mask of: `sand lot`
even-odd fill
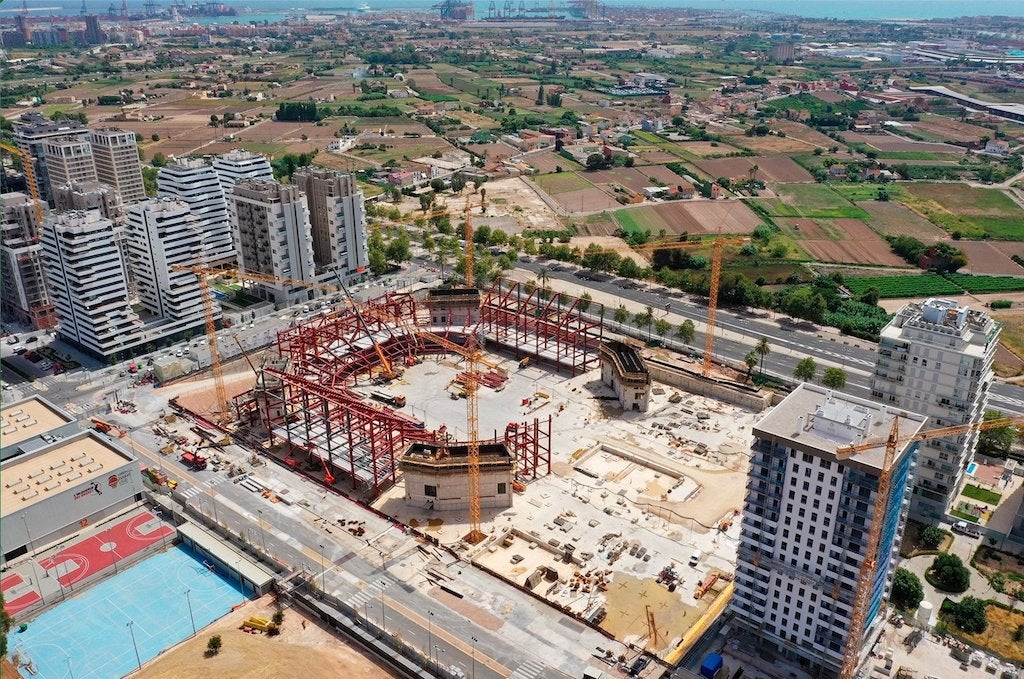
[[[140,679],[178,679],[182,677],[217,677],[221,679],[269,679],[281,677],[320,677],[333,676],[381,678],[394,676],[362,653],[332,634],[316,620],[306,617],[293,608],[286,609],[280,635],[273,638],[245,633],[239,629],[243,620],[252,616],[270,618],[275,610],[271,596],[267,595],[229,614],[202,631],[196,636],[161,655],[130,676]],[[223,645],[217,656],[205,657],[207,641],[214,634],[221,634]]]

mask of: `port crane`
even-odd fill
[[[839,678],[844,679],[854,679],[858,668],[874,575],[879,558],[882,527],[891,488],[892,466],[897,451],[907,444],[1009,426],[1024,427],[1024,416],[1006,417],[974,423],[933,429],[902,436],[899,429],[900,415],[896,415],[887,439],[839,447],[836,452],[837,460],[846,460],[860,452],[884,446],[884,455],[872,517],[872,523],[867,542],[865,555],[860,568]]]

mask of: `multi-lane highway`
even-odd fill
[[[757,308],[742,312],[720,308],[716,320],[715,352],[717,356],[739,363],[762,337],[766,338],[772,350],[764,359],[764,370],[790,380],[797,361],[809,355],[820,365],[843,367],[849,375],[846,390],[857,396],[870,397],[870,376],[875,364],[877,344],[868,341],[841,336],[834,330],[824,330],[808,323],[794,323],[783,317]],[[575,292],[587,290],[616,298],[616,305],[620,303],[628,307],[651,306],[660,315],[693,320],[698,330],[692,346],[704,347],[703,325],[707,315],[706,306],[675,290],[671,296],[647,286],[622,287],[622,279],[604,281],[584,280],[574,275],[576,268],[560,266],[555,262],[519,262],[517,266],[535,276],[546,268],[549,284]],[[990,390],[989,407],[1008,413],[1024,413],[1024,388],[995,380]],[[610,317],[613,309],[609,309],[606,318]]]

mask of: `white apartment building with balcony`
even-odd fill
[[[924,302],[909,304],[899,311],[882,331],[871,389],[873,397],[883,403],[923,414],[929,419],[929,429],[978,422],[983,418],[993,374],[992,367],[1000,328],[985,314],[949,300],[929,299]],[[959,491],[965,469],[972,460],[979,436],[977,431],[954,437],[931,440],[921,446],[911,505],[911,517],[924,522],[934,522],[945,517]]]
[[[304,194],[294,185],[284,185],[277,182],[257,179],[238,181],[229,197],[229,206],[239,266],[243,270],[298,281],[314,281],[315,270],[310,222]],[[288,305],[311,299],[316,291],[300,285],[263,283],[253,287],[252,295],[282,305]]]
[[[265,156],[258,154],[236,149],[216,157],[213,162],[213,167],[220,181],[225,197],[229,196],[235,184],[239,181],[247,179],[261,179],[270,181],[274,179],[272,168],[269,161]]]
[[[196,263],[235,265],[236,255],[226,198],[217,171],[203,159],[192,158],[179,160],[161,168],[157,177],[158,194],[185,202],[196,219],[202,234],[203,246],[201,257]]]
[[[88,140],[89,130],[80,122],[68,120],[52,121],[37,111],[29,111],[19,116],[14,122],[14,141],[17,147],[32,158],[36,187],[41,200],[52,202],[52,197],[49,192],[50,184],[45,158],[45,145],[47,141],[61,139]]]
[[[139,302],[145,309],[144,319],[147,323],[145,333],[149,341],[201,328],[205,321],[202,291],[196,275],[187,271],[173,270],[174,265],[194,266],[202,259],[203,241],[199,221],[195,219],[186,203],[169,199],[151,199],[133,206],[129,211],[126,229],[130,269],[137,287]]]
[[[48,220],[42,231],[44,266],[51,298],[60,320],[59,334],[64,339],[88,352],[104,357],[128,350],[133,346],[142,322],[130,305],[127,273],[119,242],[120,235],[112,220],[102,217],[98,210],[65,212]]]
[[[891,484],[881,517],[875,511],[887,437],[898,415],[900,436],[912,435],[926,425],[926,418],[804,382],[753,426],[753,450],[742,517],[734,596],[729,605],[735,622],[757,637],[759,643],[799,664],[813,676],[835,677],[843,661],[857,586],[871,586],[863,634],[855,642],[863,660],[872,644],[870,640],[884,618],[883,601],[887,596],[909,505],[909,485],[915,466],[916,442],[899,446],[891,467]],[[860,572],[866,555],[869,535],[874,521],[882,521],[878,557],[868,582],[861,584]],[[839,446],[878,441],[880,445],[851,455],[838,455]]]
[[[38,329],[53,327],[58,321],[48,293],[43,267],[40,233],[41,225],[35,201],[28,195],[18,192],[11,192],[2,195],[3,220],[0,224],[0,302],[3,312]]]

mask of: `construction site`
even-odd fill
[[[237,394],[238,383],[216,379],[217,398],[195,393],[183,395],[178,405],[218,404],[194,414],[281,464],[361,503],[608,636],[668,660],[677,659],[724,607],[731,593],[752,423],[767,400],[750,399],[758,390],[742,384],[742,377],[720,366],[706,379],[704,363],[606,334],[601,306],[527,283],[499,280],[490,289],[438,288],[412,293],[392,293],[317,316],[277,333],[276,344],[251,363],[256,385]],[[720,401],[689,387],[699,381],[736,394]]]

